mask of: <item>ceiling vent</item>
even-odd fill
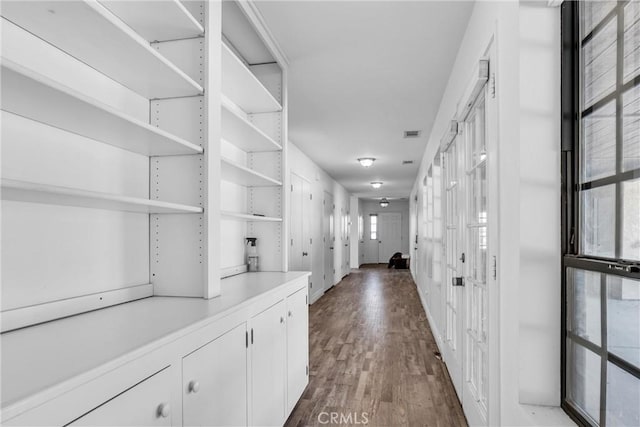
[[[402,165],[409,165],[414,163],[414,161],[412,160],[403,160],[402,163]]]
[[[421,132],[418,130],[407,130],[405,131],[404,132],[404,138],[415,138],[419,137]]]

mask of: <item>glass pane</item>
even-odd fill
[[[599,420],[600,402],[600,383],[601,361],[600,357],[596,354],[574,342],[570,340],[569,345],[569,354],[567,371],[569,375],[568,394],[568,398],[595,420]]]
[[[637,86],[623,94],[623,129],[622,133],[623,147],[623,162],[622,167],[623,171],[631,170],[640,168],[640,86]]]
[[[624,81],[625,83],[640,73],[640,2],[636,1],[631,1],[624,8],[625,21],[624,46]]]
[[[591,32],[596,25],[615,7],[617,1],[585,1],[581,2],[581,17],[582,37],[584,37]]]
[[[615,253],[615,185],[604,186],[580,192],[581,210],[581,230],[580,234],[581,238],[581,250],[583,254],[614,258]]]
[[[640,367],[640,281],[616,276],[607,276],[607,341],[608,351],[639,367]]]
[[[601,315],[600,298],[601,278],[599,273],[574,269],[569,269],[569,302],[571,306],[570,317],[571,315],[569,329],[575,334],[597,345],[601,345]]]
[[[632,260],[640,260],[640,179],[636,179],[631,181],[627,181],[622,183],[622,252],[622,258]]]
[[[607,363],[607,399],[606,422],[606,426],[640,426],[640,380],[621,369],[611,363]]]
[[[587,182],[604,177],[614,175],[616,171],[616,110],[615,101],[606,104],[604,107],[594,111],[582,120],[583,134],[581,152],[582,156],[581,167],[581,182]]]
[[[617,19],[614,18],[600,31],[595,36],[589,40],[583,48],[584,72],[583,86],[584,94],[583,104],[585,108],[604,96],[610,93],[615,89],[616,79],[616,51]]]

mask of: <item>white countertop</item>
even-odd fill
[[[86,313],[6,333],[0,335],[2,404],[3,409],[45,390],[119,359],[126,359],[127,355],[142,349],[149,351],[175,339],[190,331],[227,314],[233,310],[250,303],[257,297],[310,274],[309,272],[260,272],[242,274],[222,280],[221,296],[208,300],[197,298],[165,297],[152,297]]]

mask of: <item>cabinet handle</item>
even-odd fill
[[[196,393],[199,391],[200,387],[200,385],[198,381],[193,380],[189,382],[188,387],[188,391],[195,394]]]
[[[158,406],[157,411],[157,417],[160,418],[165,418],[169,417],[170,413],[170,407],[169,403],[162,403]]]
[[[292,311],[289,310],[288,313],[288,317],[292,317]]]

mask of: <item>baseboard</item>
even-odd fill
[[[324,295],[324,291],[320,290],[322,291],[318,292],[317,293],[310,296],[310,305],[315,303],[317,301]]]
[[[420,299],[422,305],[426,315],[428,323],[435,341],[437,347],[439,352],[442,353],[442,346],[441,335],[439,332],[437,325],[430,312],[424,295],[421,288],[416,284],[416,286]]]

